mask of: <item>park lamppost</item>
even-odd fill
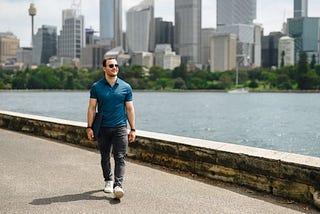
[[[36,14],[36,8],[34,4],[35,3],[31,3],[28,12],[29,10],[29,14],[31,17],[31,22],[32,20],[31,27],[32,27],[31,30],[31,47],[33,47],[33,43],[34,31],[34,17]]]

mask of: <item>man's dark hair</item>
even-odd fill
[[[107,65],[107,61],[110,60],[117,59],[113,57],[107,57],[109,58],[105,58],[103,61],[103,67],[106,67]]]

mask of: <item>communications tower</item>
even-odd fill
[[[31,23],[32,21],[31,30],[31,48],[33,45],[34,29],[34,17],[36,14],[36,8],[34,4],[35,3],[31,3],[28,12],[29,10],[29,14],[31,17]]]

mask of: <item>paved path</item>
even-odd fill
[[[130,162],[127,162],[126,174],[124,183],[125,195],[121,201],[114,200],[111,194],[106,194],[101,190],[104,184],[100,167],[100,157],[97,151],[92,151],[18,133],[0,129],[0,213],[60,213],[123,213],[127,214],[136,213],[212,213],[250,213],[255,214],[259,213],[278,214],[304,213],[303,207],[294,205],[287,207],[278,202],[267,200],[262,197],[253,196],[210,185],[183,177]],[[316,213],[310,210],[306,213]]]

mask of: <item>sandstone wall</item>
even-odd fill
[[[143,131],[138,130],[136,142],[129,145],[129,150],[130,158],[134,158],[139,160],[183,171],[190,172],[211,179],[232,183],[285,198],[312,204],[320,209],[320,158],[275,151],[250,147],[196,139],[163,134]],[[87,140],[85,131],[86,123],[70,121],[5,111],[0,111],[0,128],[3,128],[49,138],[57,140],[62,142],[75,144],[93,148],[97,148],[97,142]]]

